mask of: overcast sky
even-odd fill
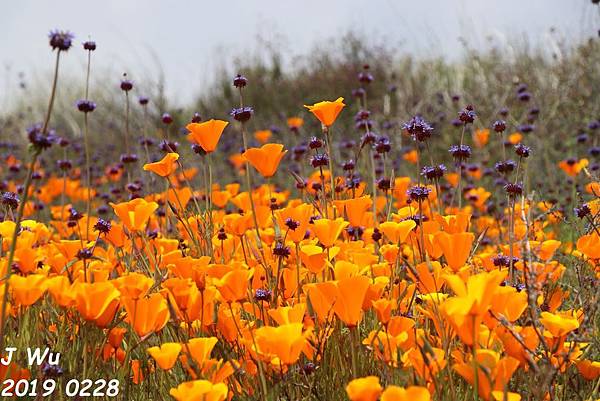
[[[64,59],[65,66],[73,76],[82,73],[86,55],[79,44],[90,36],[99,45],[93,59],[97,68],[114,70],[116,82],[120,73],[128,71],[132,77],[155,74],[160,63],[165,72],[168,94],[180,101],[185,101],[209,82],[215,70],[241,54],[257,47],[257,37],[277,43],[288,56],[306,53],[315,42],[329,38],[352,29],[368,37],[402,44],[403,51],[425,56],[440,55],[453,57],[461,51],[459,36],[467,38],[471,46],[482,48],[490,35],[497,44],[526,37],[533,45],[550,46],[549,28],[554,27],[557,35],[573,42],[593,35],[600,27],[600,11],[587,0],[259,0],[198,1],[184,0],[59,0],[55,1],[15,0],[2,3],[0,46],[0,61],[3,95],[17,84],[17,72],[24,72],[28,82],[38,80],[50,71],[53,58],[47,43],[47,33],[52,28],[67,29],[75,33],[77,46]]]

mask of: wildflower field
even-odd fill
[[[56,61],[44,100],[0,117],[2,191],[0,233],[0,370],[2,399],[59,400],[89,399],[206,401],[245,400],[459,401],[600,400],[600,44],[594,39],[546,58],[529,49],[509,57],[499,51],[468,52],[461,62],[394,60],[389,51],[370,49],[350,36],[340,57],[322,54],[292,73],[275,65],[240,63],[238,72],[227,74],[189,108],[172,110],[157,89],[140,90],[131,76],[107,78],[102,88],[89,87],[95,59],[102,56],[102,43],[78,42],[69,31],[51,31],[48,43]],[[78,55],[87,61],[80,77],[65,81],[61,74],[61,60]]]

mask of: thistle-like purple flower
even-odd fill
[[[403,128],[412,136],[414,140],[421,142],[428,140],[431,136],[433,131],[433,127],[420,116],[414,116],[411,120],[403,124]]]
[[[93,112],[96,108],[96,103],[90,100],[85,99],[81,99],[76,102],[76,106],[79,111],[85,113]]]
[[[230,114],[235,120],[243,123],[249,121],[252,116],[254,112],[253,108],[248,106],[244,106],[246,107],[234,108],[231,110]]]
[[[431,191],[428,187],[424,186],[414,186],[407,190],[407,194],[411,200],[419,202],[426,200]]]
[[[72,45],[73,40],[75,35],[68,31],[54,30],[49,32],[49,43],[53,50],[57,49],[60,51],[67,51]]]

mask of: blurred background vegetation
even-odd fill
[[[132,104],[132,133],[137,139],[147,135],[159,143],[167,129],[179,144],[179,153],[192,154],[184,128],[196,111],[205,119],[218,118],[233,121],[228,112],[239,105],[239,95],[232,85],[232,78],[237,72],[245,75],[250,82],[244,91],[244,103],[254,108],[255,113],[248,126],[251,131],[272,129],[272,142],[281,142],[288,148],[306,141],[313,135],[320,135],[320,127],[302,105],[344,96],[348,105],[335,126],[335,139],[359,141],[361,132],[354,127],[353,115],[360,109],[351,91],[361,86],[356,77],[366,63],[375,80],[365,87],[375,132],[388,137],[393,147],[389,155],[396,176],[415,171],[401,157],[414,143],[402,134],[401,124],[419,113],[434,125],[437,139],[432,142],[436,161],[451,163],[447,148],[459,141],[460,131],[451,122],[466,104],[473,104],[478,115],[474,129],[490,128],[503,108],[508,109],[508,132],[533,130],[524,134],[524,142],[533,148],[532,171],[545,171],[546,175],[533,175],[532,188],[543,182],[560,184],[565,175],[555,173],[557,161],[570,157],[590,157],[589,150],[598,143],[598,131],[587,126],[600,119],[600,43],[594,39],[575,45],[571,43],[554,43],[551,49],[535,49],[525,45],[493,49],[484,52],[472,50],[465,44],[464,55],[453,61],[442,59],[416,59],[399,53],[387,43],[368,44],[357,35],[349,33],[340,39],[331,41],[292,61],[292,68],[284,68],[281,55],[274,47],[259,55],[239,55],[232,68],[223,68],[214,83],[185,107],[172,107],[164,92],[164,79],[159,76],[137,80],[130,96]],[[103,174],[103,166],[112,161],[116,163],[123,150],[125,95],[118,89],[119,76],[105,76],[100,87],[93,88],[92,98],[99,106],[90,118],[90,130],[96,159],[95,174]],[[11,100],[12,108],[2,110],[0,121],[0,137],[5,148],[9,142],[21,152],[26,148],[25,127],[41,120],[46,106],[50,82],[42,82],[34,86],[29,85]],[[82,96],[83,79],[66,75],[60,77],[57,105],[50,124],[59,135],[72,139],[72,152],[56,147],[44,154],[44,160],[50,161],[65,156],[80,161],[83,156],[81,141],[82,117],[73,104]],[[225,158],[239,150],[241,143],[238,126],[232,123],[223,136],[216,157],[219,178],[232,175]],[[502,145],[492,132],[488,146],[476,159],[484,167],[494,167],[493,149]],[[286,119],[292,116],[304,117],[305,124],[298,136],[287,129]],[[147,120],[136,100],[141,95],[150,97]],[[175,121],[168,127],[160,121],[163,113],[170,113]],[[157,159],[161,154],[160,148],[153,146],[150,158]],[[279,173],[277,179],[287,182],[292,176]],[[528,100],[518,96],[518,91],[529,93]],[[340,150],[341,158],[352,156]],[[48,172],[55,167],[46,162]],[[138,149],[141,164],[143,151]],[[141,93],[137,87],[149,89]]]

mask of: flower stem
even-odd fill
[[[6,266],[7,271],[4,279],[5,283],[1,309],[0,310],[0,349],[4,349],[5,337],[4,339],[6,319],[5,319],[9,293],[9,281],[12,274],[12,266],[14,259],[18,237],[24,212],[25,206],[28,200],[29,190],[31,186],[33,173],[39,156],[42,150],[38,148],[34,148],[31,161],[23,188],[23,196],[19,205],[15,221],[15,225],[10,246],[8,258]],[[51,92],[47,110],[42,130],[42,134],[46,134],[54,102],[58,79],[60,56],[61,51],[58,49],[56,57],[54,74]]]

